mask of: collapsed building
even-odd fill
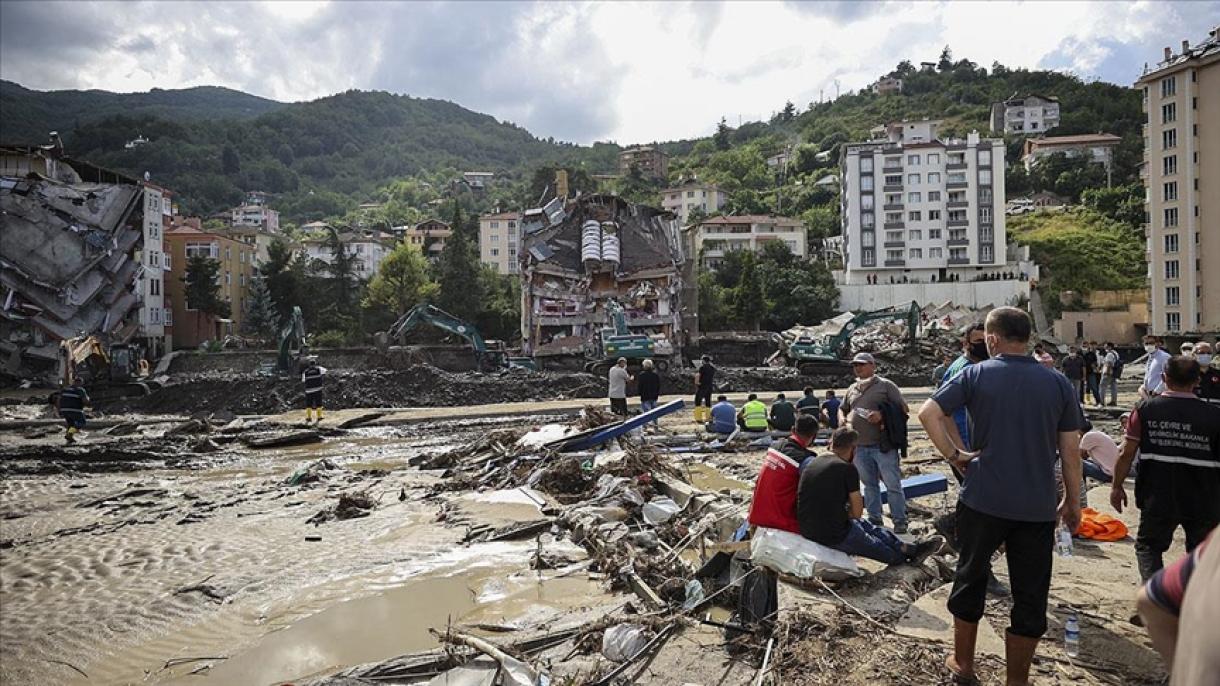
[[[680,356],[689,322],[694,320],[696,300],[676,221],[671,213],[651,207],[633,204],[617,196],[596,194],[571,200],[555,199],[543,208],[526,211],[523,216],[521,257],[523,353],[560,365],[563,358],[600,357],[599,335],[603,327],[614,326],[606,305],[614,300],[621,307],[631,334],[646,334],[655,342],[657,355]]]
[[[109,343],[127,343],[141,333],[140,312],[145,274],[139,251],[143,242],[144,189],[136,179],[65,157],[57,139],[48,147],[0,147],[0,366],[8,377],[51,379],[58,361],[60,340],[93,333]]]

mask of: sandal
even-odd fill
[[[945,661],[945,668],[949,671],[951,678],[951,683],[955,686],[979,686],[980,682],[976,674],[965,675],[956,670],[950,663],[951,658],[947,657]]]

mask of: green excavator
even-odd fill
[[[473,347],[477,368],[481,371],[492,371],[498,369],[519,368],[533,370],[538,369],[531,357],[512,357],[508,355],[503,342],[485,339],[475,326],[430,304],[423,303],[414,307],[399,318],[390,328],[387,335],[389,340],[400,341],[405,334],[421,324],[427,324],[464,338]]]
[[[907,308],[890,308],[860,313],[844,324],[837,333],[819,338],[802,337],[790,344],[786,352],[791,364],[799,369],[802,374],[841,373],[848,365],[848,358],[851,351],[850,340],[854,332],[863,325],[878,321],[905,321],[907,328],[907,346],[913,348],[915,344],[921,310],[913,300]]]
[[[294,374],[300,372],[300,361],[308,355],[305,326],[303,315],[299,306],[294,306],[291,315],[281,330],[279,335],[278,352],[276,370],[282,374]]]
[[[586,362],[585,371],[601,376],[606,374],[619,358],[627,358],[629,366],[638,367],[644,359],[653,359],[656,370],[663,374],[668,368],[667,352],[658,352],[655,341],[646,334],[634,333],[629,329],[625,312],[620,304],[614,298],[606,301],[604,306],[612,326],[602,328],[600,332],[600,342],[601,358]]]

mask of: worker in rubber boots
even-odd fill
[[[318,358],[312,356],[305,358],[301,378],[304,386],[306,411],[306,423],[313,421],[316,410],[316,420],[319,424],[323,418],[322,396],[323,388],[323,378],[327,370],[316,363]]]
[[[696,390],[694,401],[694,416],[696,423],[708,422],[712,421],[712,397],[714,377],[716,370],[709,355],[704,355],[701,359],[701,364],[696,373],[694,379]]]
[[[768,431],[768,414],[766,405],[759,401],[756,394],[750,394],[745,405],[741,409],[737,417],[738,425],[743,431],[760,432]]]
[[[86,418],[84,410],[85,406],[90,404],[90,399],[84,388],[79,381],[74,379],[69,386],[60,391],[56,400],[57,408],[60,415],[64,420],[66,425],[65,438],[66,443],[74,443],[76,433],[85,428]]]

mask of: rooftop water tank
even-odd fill
[[[620,239],[618,233],[618,226],[612,222],[603,222],[601,225],[601,257],[602,261],[617,266],[620,262]]]
[[[596,268],[597,263],[601,260],[602,242],[601,226],[596,220],[588,220],[582,226],[581,251],[581,259],[587,266]]]

